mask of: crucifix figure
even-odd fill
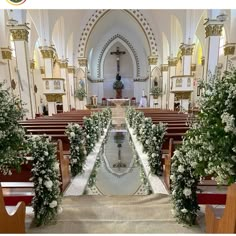
[[[127,53],[124,51],[119,51],[119,47],[118,46],[115,52],[112,52],[109,54],[113,55],[114,53],[117,57],[117,74],[119,74],[120,70],[120,55]]]

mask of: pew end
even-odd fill
[[[18,202],[17,206],[16,204],[16,209],[10,214],[6,211],[3,195],[1,185],[0,186],[0,223],[1,221],[0,228],[0,233],[25,233],[25,221],[26,207],[24,202]]]
[[[211,205],[207,205],[206,208],[205,213],[206,233],[236,233],[236,183],[235,183],[228,187],[226,203],[222,217],[219,218],[216,214],[216,213],[214,209]]]

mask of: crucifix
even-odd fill
[[[119,51],[119,47],[118,46],[115,52],[112,52],[109,54],[113,55],[114,53],[117,57],[117,74],[119,74],[120,70],[120,55],[127,53],[124,51]]]

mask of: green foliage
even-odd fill
[[[157,96],[161,95],[161,89],[159,87],[155,86],[153,88],[152,86],[151,93],[154,97],[159,97]]]
[[[79,124],[77,124],[69,123],[66,129],[66,133],[70,142],[70,164],[72,176],[76,176],[78,174],[82,174],[86,158],[85,141],[84,137],[86,135],[85,134],[82,128]]]
[[[22,107],[22,102],[16,97],[10,95],[8,90],[4,90],[2,82],[0,84],[0,172],[7,174],[11,174],[11,169],[14,168],[20,171],[20,165],[24,162],[23,158],[25,154],[24,153],[27,147],[27,143],[25,140],[25,132],[21,125],[17,122],[23,118],[25,111]]]
[[[96,137],[96,130],[95,128],[93,119],[91,118],[84,117],[84,129],[86,134],[85,138],[86,142],[86,150],[88,155],[93,149],[95,145],[97,135]]]
[[[32,136],[29,140],[29,146],[31,151],[32,159],[32,179],[34,183],[35,195],[33,198],[32,204],[35,216],[35,224],[38,226],[42,225],[46,225],[56,218],[58,212],[59,206],[61,200],[60,191],[60,181],[59,164],[56,157],[56,149],[54,144],[49,142],[51,141],[45,136]]]
[[[174,201],[176,215],[180,221],[189,224],[194,224],[196,219],[198,206],[196,198],[196,186],[201,177],[210,175],[219,184],[225,183],[230,184],[236,182],[236,129],[235,125],[236,109],[236,69],[229,72],[226,72],[222,79],[216,78],[207,84],[203,84],[202,87],[205,91],[200,101],[201,112],[198,114],[197,120],[187,134],[180,149],[176,151],[172,159],[171,173],[173,203]],[[185,194],[190,192],[191,189],[191,194]]]
[[[75,91],[75,97],[79,99],[79,100],[83,100],[86,96],[87,95],[85,89],[82,87],[81,87],[76,90]]]
[[[148,155],[148,160],[151,171],[151,173],[155,174],[156,175],[162,175],[163,171],[162,164],[162,151],[161,151],[164,138],[166,131],[166,125],[162,123],[157,123],[159,124],[154,124],[152,125],[150,134],[147,140],[148,141],[147,145]]]

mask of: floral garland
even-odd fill
[[[54,144],[49,142],[51,141],[45,136],[32,136],[29,140],[29,146],[31,151],[32,159],[32,179],[34,183],[35,195],[32,200],[32,204],[35,216],[35,222],[37,226],[43,225],[47,224],[56,218],[58,212],[59,206],[61,200],[60,191],[60,184],[59,164],[56,157],[56,149]]]
[[[146,152],[148,151],[150,142],[149,139],[151,135],[152,129],[152,119],[149,117],[145,117],[145,118],[142,123],[141,125],[140,132],[140,140],[143,146],[143,152],[147,153]]]
[[[135,113],[136,115],[136,111],[133,107],[129,107],[126,111],[126,115],[127,121],[130,127],[133,128],[133,124],[134,118],[133,120]]]
[[[182,146],[179,150],[176,150],[172,158],[171,173],[171,181],[172,195],[176,217],[181,221],[190,225],[195,223],[198,207],[196,195],[196,187],[201,178],[205,176],[212,176],[218,184],[226,183],[230,184],[236,181],[236,127],[235,123],[236,111],[236,69],[229,72],[226,72],[222,79],[215,78],[214,83],[202,84],[202,87],[205,91],[200,102],[201,111],[197,117],[197,121],[187,133]]]
[[[25,132],[22,126],[17,122],[22,119],[25,113],[25,109],[22,109],[22,104],[20,100],[13,96],[13,98],[7,90],[3,89],[3,85],[4,84],[0,83],[0,171],[4,174],[11,174],[11,169],[14,168],[20,171],[20,165],[24,163],[24,159],[25,153],[27,149],[27,143],[25,139]]]
[[[94,126],[94,122],[92,118],[88,117],[84,117],[84,128],[86,135],[85,139],[86,141],[85,140],[86,145],[86,149],[87,155],[92,151],[95,145],[96,139],[96,131]]]
[[[140,140],[141,132],[140,134],[141,130],[142,123],[145,118],[145,117],[143,112],[136,112],[134,115],[133,121],[133,125],[134,133],[137,137],[138,140]]]
[[[147,142],[148,140],[148,143],[146,143],[148,147],[148,160],[151,171],[151,173],[155,174],[156,175],[162,175],[163,171],[162,160],[162,152],[161,150],[164,139],[164,138],[166,131],[166,125],[162,123],[157,123],[159,124],[153,124],[151,128],[151,131],[149,137],[146,141]]]
[[[95,132],[95,139],[98,143],[100,136],[101,138],[101,122],[99,112],[96,112],[92,114],[91,117],[93,121]]]
[[[70,164],[72,176],[76,176],[77,174],[81,174],[83,171],[84,164],[86,159],[86,155],[84,135],[85,135],[83,130],[82,127],[78,124],[69,123],[66,129],[66,133],[70,142]]]

